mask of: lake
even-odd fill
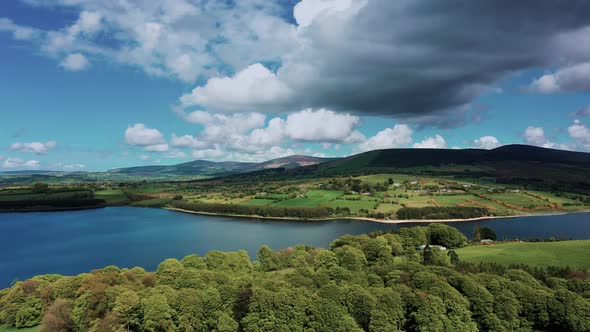
[[[253,259],[259,247],[265,243],[275,250],[303,243],[326,248],[333,239],[345,234],[358,234],[381,230],[387,230],[418,225],[417,223],[399,224],[386,224],[363,221],[339,220],[323,222],[276,221],[188,214],[160,209],[121,207],[109,207],[103,209],[57,212],[0,213],[0,288],[8,287],[14,279],[22,280],[38,274],[57,273],[71,275],[110,265],[125,267],[141,266],[149,270],[154,270],[159,262],[170,257],[180,258],[191,253],[202,255],[211,250],[233,251],[245,248]],[[566,239],[590,239],[590,213],[573,214],[499,219],[451,224],[469,237],[477,225],[492,227],[497,233],[499,239],[526,238],[546,238],[554,236]]]

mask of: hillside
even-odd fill
[[[111,174],[115,173],[120,174],[125,174],[131,176],[145,176],[149,177],[156,176],[188,176],[205,175],[231,173],[243,171],[252,167],[256,164],[251,163],[231,162],[217,162],[202,160],[193,161],[176,165],[164,165],[142,166],[113,169],[107,172]]]
[[[517,183],[523,185],[530,185],[536,188],[550,188],[558,187],[562,190],[584,193],[590,193],[590,153],[557,150],[525,145],[507,145],[492,150],[472,149],[393,149],[375,150],[320,164],[290,169],[276,169],[233,175],[225,178],[230,181],[260,179],[285,179],[310,178],[387,173],[397,173],[460,177],[465,178],[490,178],[501,183]]]
[[[221,175],[235,173],[240,173],[258,170],[282,167],[285,168],[293,168],[303,166],[307,166],[335,160],[334,158],[323,158],[301,155],[293,155],[285,157],[274,159],[259,163],[239,162],[228,161],[218,162],[203,160],[197,160],[176,165],[164,166],[166,165],[144,166],[134,167],[109,170],[108,173],[125,174],[131,176],[163,177],[176,176],[192,176]]]

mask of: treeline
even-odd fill
[[[463,219],[483,217],[489,215],[488,209],[481,207],[462,207],[458,206],[456,207],[423,207],[419,208],[409,207],[402,207],[397,212],[397,217],[400,219],[443,219]]]
[[[232,204],[214,203],[207,203],[199,201],[190,201],[180,200],[169,203],[176,208],[198,212],[238,215],[246,215],[266,217],[286,218],[320,219],[329,217],[331,213],[328,209],[320,207],[291,207],[269,206],[253,206]]]
[[[40,208],[71,208],[92,207],[104,205],[106,201],[102,199],[86,198],[65,198],[61,199],[41,199],[31,200],[9,201],[0,201],[0,210],[4,210],[4,211],[29,209]]]
[[[509,267],[493,264],[470,264],[461,262],[455,252],[435,249],[417,252],[415,243],[424,243],[429,235],[457,235],[458,231],[444,224],[431,227],[405,228],[398,233],[378,233],[356,236],[346,235],[332,242],[328,250],[301,245],[277,251],[263,245],[258,252],[256,262],[251,262],[246,252],[210,252],[203,257],[191,255],[180,260],[168,259],[161,263],[155,272],[148,272],[141,268],[122,269],[112,266],[75,276],[44,275],[16,283],[11,287],[0,291],[0,324],[24,328],[41,324],[40,332],[69,331],[217,331],[221,332],[296,331],[372,331],[590,331],[590,280],[587,272],[562,268],[532,269],[525,266]]]

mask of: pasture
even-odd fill
[[[334,208],[340,207],[341,208],[349,208],[352,214],[358,214],[358,211],[362,209],[372,211],[377,203],[365,200],[347,200],[337,199],[324,206]]]
[[[271,199],[249,199],[251,200],[247,200],[241,203],[242,205],[259,206],[264,206],[269,205],[275,202],[275,200]]]
[[[524,208],[548,205],[549,203],[547,202],[521,192],[507,192],[503,193],[499,193],[484,195],[490,199],[504,202],[508,204]]]
[[[95,198],[100,199],[104,199],[108,205],[127,205],[130,201],[128,197],[123,190],[117,189],[112,190],[108,190],[96,191],[94,194]]]
[[[343,195],[343,191],[329,190],[309,190],[305,195],[305,197],[298,197],[285,200],[271,204],[275,206],[294,207],[316,207],[335,199]]]
[[[476,263],[480,262],[489,263],[496,263],[505,265],[516,264],[525,264],[539,267],[556,266],[586,269],[590,269],[590,240],[576,240],[574,241],[546,242],[522,242],[506,243],[483,246],[471,246],[462,248],[455,250],[461,260]]]

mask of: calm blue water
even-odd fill
[[[159,262],[170,257],[180,258],[191,253],[202,255],[211,250],[235,251],[241,249],[247,250],[253,259],[260,245],[265,244],[277,249],[299,244],[327,247],[332,240],[344,234],[358,234],[401,227],[413,226],[417,224],[392,225],[360,221],[343,220],[326,222],[307,222],[273,221],[185,214],[161,209],[154,209],[123,207],[111,207],[103,209],[61,212],[17,213],[0,213],[0,288],[6,287],[15,279],[24,279],[38,274],[55,273],[71,275],[110,265],[125,267],[141,266],[149,270],[154,270]],[[497,233],[499,238],[511,239],[515,236],[523,238],[558,236],[562,238],[585,239],[590,238],[590,213],[501,219],[451,224],[470,237],[476,225],[492,227]]]

